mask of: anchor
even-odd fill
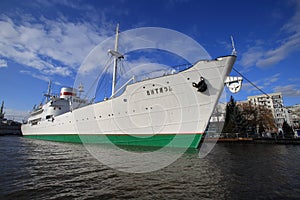
[[[207,84],[206,84],[204,79],[201,75],[200,80],[198,83],[193,82],[192,84],[193,86],[194,87],[198,89],[197,91],[200,92],[205,92],[207,89]]]

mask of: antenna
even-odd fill
[[[233,36],[231,35],[232,51],[232,55],[235,55],[236,57],[237,53],[235,47]]]

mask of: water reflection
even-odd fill
[[[210,154],[202,159],[198,159],[198,150],[189,150],[175,162],[159,171],[138,174],[126,173],[114,170],[99,162],[90,155],[82,145],[76,144],[59,143],[26,139],[18,137],[0,137],[0,147],[1,155],[0,159],[1,167],[0,182],[1,180],[0,195],[1,199],[59,199],[72,198],[87,199],[91,198],[100,199],[122,198],[139,199],[261,199],[297,199],[300,195],[300,171],[297,166],[300,162],[300,146],[270,145],[253,145],[217,144]]]

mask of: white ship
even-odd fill
[[[115,83],[117,61],[123,57],[118,51],[117,44],[114,50],[109,52],[115,57],[114,71],[112,85],[112,94],[111,98],[95,103],[89,101],[80,97],[80,93],[84,90],[82,86],[76,89],[72,88],[62,88],[59,96],[50,96],[50,87],[46,95],[47,99],[46,103],[33,110],[30,114],[27,123],[23,124],[21,128],[24,137],[63,142],[103,143],[105,144],[112,143],[116,145],[135,145],[164,147],[162,146],[178,147],[197,148],[215,107],[223,91],[226,80],[228,85],[237,83],[237,79],[228,78],[236,59],[235,51],[234,49],[232,55],[219,57],[213,60],[201,60],[197,62],[192,66],[178,73],[166,75],[129,84],[127,84],[122,94],[115,97]],[[116,38],[118,38],[118,29]]]

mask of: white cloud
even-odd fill
[[[286,39],[288,41],[285,41],[282,45],[278,47],[273,50],[270,50],[266,52],[263,58],[258,59],[257,63],[255,64],[259,67],[264,67],[273,65],[279,62],[284,59],[291,53],[295,51],[299,51],[300,43],[300,30],[299,28],[299,33],[297,33]],[[299,21],[298,23],[300,23],[300,18]]]
[[[246,68],[250,67],[254,65],[256,65],[258,59],[259,59],[264,55],[263,50],[261,46],[255,46],[250,48],[244,53],[243,53],[241,57],[242,57],[240,62],[242,63],[240,64]]]
[[[21,70],[20,73],[21,73],[32,76],[34,78],[45,81],[45,82],[49,82],[50,79],[51,81],[51,77],[42,75],[41,74],[37,74],[31,71]],[[61,86],[62,84],[60,82],[56,81],[55,80],[54,84],[57,85]]]
[[[274,86],[274,83],[278,82],[280,75],[281,74],[277,73],[269,77],[265,77],[264,79],[260,79],[256,81],[253,81],[254,84],[263,91],[267,93],[269,92],[265,90],[268,88],[272,90],[270,91],[276,92],[280,92],[282,93],[284,97],[300,97],[300,89],[298,85],[296,84],[292,84],[280,86]],[[243,91],[246,91],[247,94],[254,94],[261,93],[260,91],[251,84],[247,82],[243,83]]]
[[[0,68],[3,68],[8,66],[7,63],[7,61],[2,59],[0,59]]]
[[[243,90],[247,92],[248,94],[257,93],[262,93],[256,87],[257,87],[262,90],[263,91],[267,88],[268,88],[278,81],[280,77],[280,72],[269,77],[265,77],[265,78],[254,81],[251,82],[256,86],[255,88],[251,83],[247,82],[244,82],[243,85]],[[267,92],[266,90],[265,92]]]
[[[0,18],[0,56],[4,58],[9,59],[15,62],[38,70],[43,74],[67,76],[73,75],[73,72],[78,68],[85,57],[90,51],[95,46],[107,36],[100,35],[102,30],[87,22],[71,22],[61,18],[54,21],[42,17],[39,19],[31,17],[27,17],[20,22],[16,22],[14,18],[1,15]]]
[[[244,91],[248,94],[252,95],[254,92],[255,94],[261,92],[250,83],[248,82],[243,82],[242,89]],[[261,84],[257,82],[253,82],[258,88],[263,89],[263,86],[257,86]]]
[[[300,89],[298,85],[290,84],[291,85],[280,86],[276,86],[274,89],[275,92],[282,92],[283,96],[288,97],[300,97]]]
[[[264,86],[268,86],[271,85],[279,80],[280,74],[281,73],[278,73],[273,75],[270,77],[266,77],[264,80],[263,86],[264,84]]]
[[[289,55],[294,52],[300,51],[300,1],[292,1],[295,5],[296,10],[294,16],[290,19],[282,26],[281,31],[281,39],[271,43],[280,44],[272,48],[266,47],[266,45],[259,43],[257,43],[253,46],[249,48],[242,54],[241,65],[247,68],[251,66],[266,67],[271,66],[285,59]]]

